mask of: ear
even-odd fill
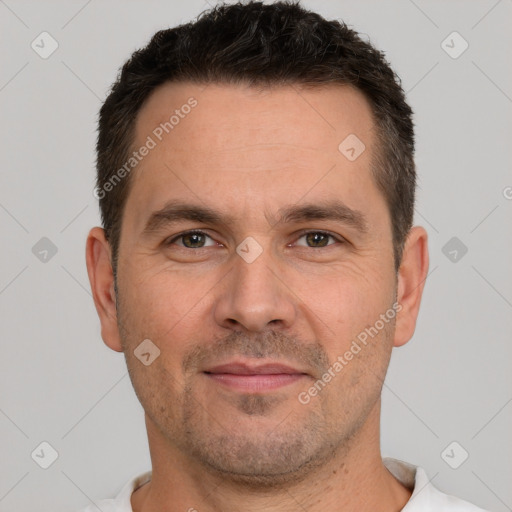
[[[117,313],[113,271],[111,264],[111,253],[110,246],[105,237],[104,230],[99,227],[95,227],[90,230],[86,244],[86,261],[88,274],[95,305],[101,324],[101,335],[104,342],[108,347],[115,351],[119,352],[123,351],[118,329],[117,320]]]
[[[394,346],[398,347],[403,345],[411,339],[414,333],[422,295],[428,271],[429,262],[428,247],[427,241],[428,237],[427,233],[423,227],[415,226],[410,230],[405,243],[401,264],[398,272],[397,295],[397,302],[401,307],[398,311],[395,327]]]

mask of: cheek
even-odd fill
[[[160,337],[170,330],[182,320],[193,305],[197,287],[184,286],[183,279],[165,269],[148,269],[143,272],[139,271],[135,268],[131,268],[131,278],[127,279],[126,293],[130,310],[133,320],[138,321],[141,328],[146,329],[156,337]]]
[[[134,345],[147,338],[151,340],[160,350],[160,362],[174,374],[180,374],[181,370],[180,366],[184,354],[198,344],[202,344],[211,337],[211,332],[205,333],[201,326],[205,325],[205,313],[210,295],[208,293],[216,282],[206,276],[188,276],[183,272],[176,272],[168,269],[156,268],[137,274],[130,280],[126,279],[127,285],[122,295],[127,297],[123,302],[123,314],[127,343]]]
[[[310,286],[305,289],[304,294],[306,304],[328,328],[326,332],[332,340],[333,350],[340,350],[350,343],[355,336],[367,327],[373,325],[390,307],[393,302],[394,294],[394,285],[392,279],[383,270],[373,269],[367,266],[364,270],[355,266],[345,267],[338,272],[334,272],[319,286]]]

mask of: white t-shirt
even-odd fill
[[[405,486],[413,491],[409,501],[401,512],[488,512],[464,500],[443,493],[434,487],[429,481],[425,471],[421,468],[392,458],[384,458],[383,462],[389,471]],[[101,500],[94,505],[89,506],[78,512],[97,512],[98,508],[103,512],[133,512],[131,505],[131,496],[133,492],[151,479],[152,472],[148,471],[131,479],[125,485],[114,499]]]

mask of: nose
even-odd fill
[[[296,304],[297,299],[291,289],[291,283],[287,284],[284,276],[277,263],[272,261],[271,251],[267,249],[262,252],[257,259],[249,263],[237,254],[234,257],[233,268],[218,285],[218,294],[215,306],[215,319],[217,324],[225,328],[260,332],[270,328],[288,329],[293,325],[297,311]]]

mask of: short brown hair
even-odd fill
[[[143,104],[158,86],[166,82],[190,81],[198,84],[217,83],[235,84],[240,83],[261,87],[295,84],[310,87],[331,83],[350,85],[361,91],[370,103],[377,129],[378,147],[372,162],[372,174],[388,205],[392,223],[395,270],[399,268],[405,239],[412,225],[416,182],[414,158],[414,134],[411,108],[406,102],[399,78],[390,67],[383,54],[343,23],[335,20],[328,21],[318,14],[307,10],[294,1],[280,1],[266,5],[259,0],[226,5],[222,4],[201,13],[195,21],[155,33],[147,46],[135,52],[123,66],[108,96],[100,110],[97,146],[97,174],[96,191],[104,191],[98,196],[105,235],[111,247],[114,276],[116,272],[123,211],[132,181],[129,176],[120,181],[105,194],[105,186],[128,158],[134,137],[136,118]]]

